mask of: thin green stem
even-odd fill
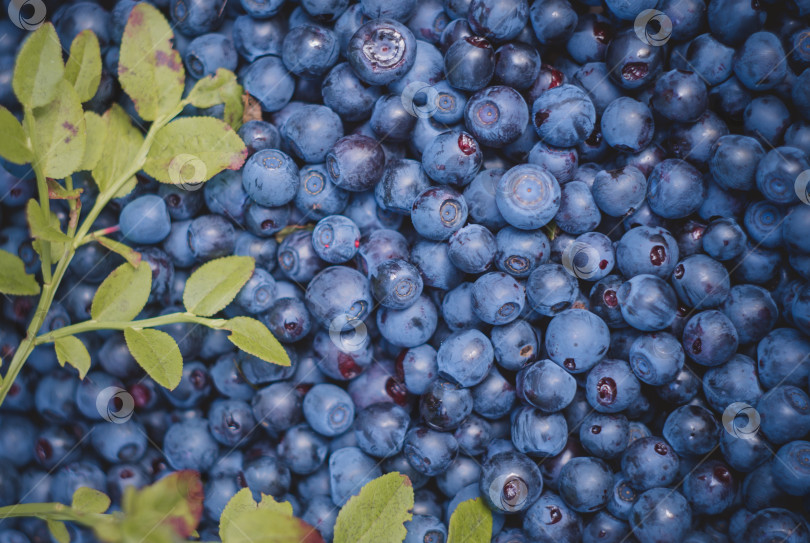
[[[187,323],[200,324],[212,328],[220,328],[228,321],[224,319],[215,319],[200,317],[190,313],[178,312],[151,318],[132,321],[101,321],[91,320],[64,327],[41,335],[35,338],[34,344],[39,345],[51,342],[61,338],[95,330],[123,330],[129,328],[141,329],[150,328],[177,323]]]
[[[50,308],[60,283],[75,252],[72,246],[68,246],[64,256],[59,262],[54,273],[53,281],[44,284],[37,307],[27,329],[26,336],[18,347],[10,363],[7,371],[0,385],[0,404],[1,406],[21,369],[35,346],[35,339]]]

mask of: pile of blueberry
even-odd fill
[[[149,483],[176,469],[198,469],[206,483],[202,540],[216,540],[216,524],[227,501],[242,487],[292,502],[295,512],[330,541],[338,509],[367,482],[392,470],[408,475],[417,495],[406,541],[443,543],[450,515],[461,501],[480,496],[493,512],[493,542],[809,543],[810,534],[810,1],[800,0],[485,0],[153,0],[170,18],[187,72],[196,78],[231,69],[263,111],[238,130],[250,153],[242,171],[225,171],[204,184],[160,184],[142,175],[136,188],[100,217],[98,228],[120,226],[119,238],[136,247],[153,269],[152,295],[144,317],[180,310],[185,281],[197,264],[230,254],[253,256],[258,267],[224,315],[255,315],[286,346],[292,367],[273,366],[233,348],[222,332],[182,323],[166,329],[179,343],[185,362],[182,383],[172,392],[160,388],[138,369],[119,331],[85,334],[94,366],[84,381],[58,366],[52,347],[38,347],[0,410],[0,503],[67,501],[79,485],[105,490],[117,505],[124,487]],[[133,2],[41,2],[65,44],[88,27],[98,35],[105,63],[101,87],[88,106],[101,113],[117,100],[137,121],[136,109],[116,83],[118,45]],[[100,245],[82,245],[45,327],[87,320],[95,289],[120,261]],[[23,208],[36,186],[9,164],[0,174],[3,248],[36,267]],[[9,360],[34,307],[28,297],[2,299],[0,354]],[[3,20],[0,44],[0,102],[14,108],[10,76],[23,31]],[[42,520],[0,522],[1,543],[51,541]],[[91,202],[94,189],[88,176],[73,179]],[[71,527],[74,541],[92,541],[91,534]]]

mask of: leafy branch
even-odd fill
[[[0,155],[14,164],[29,164],[36,178],[38,197],[27,202],[26,212],[33,245],[41,260],[41,284],[33,274],[27,273],[20,257],[0,250],[0,293],[23,296],[40,295],[26,333],[0,382],[0,404],[35,346],[53,342],[59,363],[74,365],[82,378],[89,369],[90,355],[78,335],[91,330],[120,329],[134,358],[155,381],[173,389],[182,375],[182,358],[175,340],[155,327],[182,321],[230,331],[229,339],[239,348],[272,363],[290,365],[289,356],[261,322],[244,316],[225,320],[213,317],[232,301],[252,275],[255,264],[250,257],[228,257],[204,264],[190,277],[184,298],[185,311],[150,319],[134,320],[148,303],[151,287],[151,269],[132,248],[110,237],[117,229],[92,230],[97,217],[112,199],[126,195],[134,188],[139,171],[163,183],[202,183],[225,169],[240,169],[248,153],[235,131],[242,122],[242,89],[233,73],[223,70],[196,82],[184,99],[185,73],[179,54],[172,46],[173,34],[163,15],[149,3],[139,3],[131,12],[121,41],[118,76],[122,89],[129,95],[140,117],[151,124],[144,135],[116,103],[101,116],[81,106],[95,95],[100,81],[102,65],[98,40],[90,30],[80,33],[72,42],[66,64],[54,26],[48,22],[30,35],[20,49],[11,83],[21,107],[21,121],[9,110],[0,106],[0,128],[6,136],[0,140]],[[91,320],[40,334],[40,330],[77,248],[87,243],[97,243],[127,259],[100,286],[91,306]],[[80,189],[73,189],[72,173],[88,170],[99,192],[91,208],[82,216]],[[223,120],[211,117],[178,117],[187,106],[206,108],[224,104]],[[51,200],[67,200],[70,211],[66,229],[51,210]],[[178,157],[194,157],[193,173],[187,172]]]

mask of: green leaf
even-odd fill
[[[121,42],[118,66],[119,81],[123,89],[131,98],[139,115],[146,121],[152,121],[177,109],[181,99],[185,81],[185,74],[180,55],[172,46],[173,32],[165,18],[159,10],[145,1],[136,5],[131,11]]]
[[[47,105],[34,110],[34,129],[33,138],[36,163],[46,177],[63,178],[78,170],[84,158],[86,139],[85,117],[80,100],[73,87],[66,80],[61,80],[57,86],[58,93],[54,100]]]
[[[243,89],[238,83],[235,74],[223,68],[219,68],[214,75],[207,76],[196,83],[188,95],[188,99],[194,107],[207,108],[221,103],[225,105],[223,120],[235,130],[238,130],[241,125],[244,106],[242,99]]]
[[[84,30],[76,36],[71,45],[69,57],[65,69],[65,79],[72,84],[82,102],[92,99],[96,92],[101,78],[102,66],[99,43],[95,34],[89,30]]]
[[[210,316],[225,308],[235,297],[251,277],[255,267],[255,261],[252,257],[244,256],[230,256],[209,261],[198,268],[187,280],[183,295],[183,302],[187,311],[202,316]]]
[[[107,130],[107,124],[104,118],[91,111],[85,111],[85,118],[86,136],[85,151],[79,170],[93,170],[98,163],[105,147],[105,142]]]
[[[64,69],[62,58],[62,48],[53,24],[48,22],[35,31],[25,40],[18,54],[14,69],[12,84],[15,94],[22,105],[27,108],[33,108],[43,106],[51,102],[61,92],[59,87],[63,79]]]
[[[293,510],[290,502],[278,502],[274,500],[272,496],[262,494],[262,498],[261,502],[257,504],[253,499],[252,492],[249,488],[244,488],[238,492],[230,499],[223,512],[220,518],[220,535],[228,531],[230,527],[228,525],[232,520],[247,511],[255,511],[256,509],[271,510],[289,516],[293,516]]]
[[[59,543],[70,543],[70,538],[69,533],[64,522],[56,520],[46,519],[46,524],[51,534],[55,540]]]
[[[111,503],[110,498],[104,493],[94,489],[86,487],[80,487],[73,494],[71,507],[75,510],[81,513],[101,514],[107,511]]]
[[[191,470],[181,470],[173,473],[144,488],[137,490],[133,487],[127,487],[122,500],[122,509],[126,516],[135,523],[150,529],[161,525],[170,526],[179,537],[185,540],[196,530],[203,512],[203,486],[198,473]],[[154,541],[150,536],[140,541]]]
[[[240,349],[261,359],[271,363],[287,367],[291,364],[289,356],[281,344],[272,334],[263,323],[250,317],[236,317],[227,321],[222,328],[232,332],[227,338]]]
[[[403,523],[412,519],[411,509],[414,505],[414,494],[412,484],[408,477],[397,472],[391,472],[371,481],[362,487],[358,495],[352,497],[339,512],[335,526],[334,543],[359,543],[400,542],[404,540],[407,534]]]
[[[133,126],[128,115],[119,105],[115,104],[102,117],[106,125],[105,133],[100,137],[103,141],[103,148],[100,156],[92,170],[93,179],[101,192],[108,190],[115,181],[131,167],[132,158],[137,155],[139,149],[143,142],[143,137],[139,130]],[[96,140],[96,136],[91,135],[91,139]],[[131,179],[134,183],[134,174]]]
[[[16,164],[25,164],[32,161],[33,156],[28,143],[28,139],[21,124],[11,112],[4,107],[0,106],[0,132],[3,136],[0,139],[0,156]]]
[[[136,317],[147,303],[151,288],[152,278],[152,271],[148,263],[142,261],[136,268],[127,262],[121,265],[108,275],[98,288],[92,302],[90,314],[95,321],[130,321]]]
[[[48,196],[50,199],[69,200],[73,200],[78,199],[83,191],[83,188],[75,188],[71,190],[68,190],[57,181],[47,177],[46,182],[48,189]]]
[[[26,208],[26,212],[32,237],[43,240],[55,242],[68,243],[74,240],[62,232],[61,233],[59,219],[53,214],[50,215],[50,221],[46,220],[38,201],[32,198],[28,202]]]
[[[250,489],[244,488],[233,496],[224,509],[220,519],[219,535],[223,543],[323,543],[321,536],[312,526],[292,516],[292,506],[287,502],[277,503],[272,497],[263,495],[261,503],[254,502]]]
[[[162,386],[170,390],[176,388],[182,377],[183,360],[178,346],[172,336],[160,330],[127,328],[124,332],[125,340],[132,355],[149,376]]]
[[[40,286],[33,275],[26,273],[23,261],[18,257],[4,250],[0,250],[0,293],[12,295],[35,295],[40,293]]]
[[[460,503],[452,515],[449,524],[448,543],[489,543],[492,536],[492,513],[481,498],[474,498]]]
[[[141,261],[142,257],[141,253],[131,248],[125,244],[103,236],[95,236],[94,239],[101,245],[109,250],[118,254],[127,260],[130,265],[134,267],[138,267]]]
[[[91,362],[91,357],[86,347],[80,339],[74,336],[66,336],[68,337],[59,338],[54,341],[54,346],[59,364],[63,367],[67,363],[78,370],[80,378],[83,380],[90,368]]]
[[[158,131],[143,168],[145,172],[161,182],[175,184],[206,181],[224,169],[237,170],[242,167],[247,156],[247,150],[243,141],[232,128],[222,121],[211,117],[182,117],[170,123]],[[193,171],[187,172],[180,169],[191,162],[194,166]]]

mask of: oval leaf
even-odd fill
[[[252,257],[242,256],[231,256],[213,260],[204,264],[188,278],[183,294],[183,302],[187,311],[202,316],[210,316],[225,308],[235,297],[251,277],[255,267],[255,261]]]
[[[324,543],[323,539],[316,529],[305,522],[290,515],[278,507],[269,507],[257,506],[250,496],[250,489],[244,489],[235,495],[226,507],[221,517],[220,532],[220,537],[223,543]],[[246,497],[244,490],[248,490]],[[252,504],[247,503],[248,498]],[[230,505],[236,500],[234,506]]]
[[[248,317],[236,317],[227,321],[223,328],[232,332],[227,338],[240,349],[267,362],[283,366],[290,366],[291,362],[289,356],[281,344],[272,334],[267,327],[258,320]]]
[[[128,263],[124,263],[110,273],[97,290],[91,305],[91,317],[97,321],[130,321],[138,315],[146,304],[151,290],[152,275],[151,268],[148,263],[141,262],[137,268]]]
[[[278,502],[274,500],[272,496],[262,494],[262,498],[261,502],[257,504],[253,499],[252,492],[249,488],[243,488],[232,497],[228,502],[220,518],[220,528],[219,526],[220,537],[223,538],[223,533],[228,533],[230,528],[228,525],[233,519],[237,519],[242,514],[247,511],[254,511],[257,509],[272,510],[285,515],[292,517],[293,515],[292,505],[288,502]]]
[[[171,390],[177,387],[182,377],[183,360],[178,346],[174,339],[168,334],[159,330],[126,328],[124,332],[124,337],[131,354],[148,375],[160,385]]]
[[[170,123],[158,131],[143,168],[145,172],[161,182],[177,184],[189,182],[204,182],[225,169],[237,170],[242,167],[247,156],[247,149],[243,141],[228,124],[212,117],[182,117]],[[190,162],[194,166],[192,172],[187,174],[181,170],[182,166]]]
[[[96,113],[86,110],[85,115],[86,139],[84,156],[79,170],[93,170],[96,166],[104,149],[106,137],[107,125],[106,121]]]
[[[46,519],[46,524],[50,533],[55,541],[58,543],[70,543],[70,536],[68,531],[64,522],[56,520]]]
[[[189,93],[188,98],[192,105],[198,108],[207,108],[221,103],[224,104],[223,120],[236,131],[241,126],[244,107],[242,99],[243,87],[237,82],[236,77],[233,73],[223,68],[219,68],[214,75],[210,75],[198,81]]]
[[[84,157],[86,140],[86,132],[84,112],[79,98],[71,84],[62,79],[57,85],[58,93],[54,100],[45,106],[34,110],[34,132],[33,137],[36,163],[45,176],[56,179],[65,177],[79,170]]]
[[[492,536],[492,513],[481,498],[474,498],[460,503],[452,515],[450,521],[448,539],[447,543],[489,543]]]
[[[152,484],[137,490],[133,487],[128,487],[122,500],[122,509],[127,518],[137,522],[148,529],[143,537],[136,541],[151,541],[150,533],[157,525],[169,525],[183,541],[195,532],[203,513],[203,486],[198,473],[192,470],[181,470],[170,474]],[[156,537],[155,541],[163,541]]]
[[[88,101],[95,95],[101,78],[102,66],[99,43],[95,34],[89,30],[84,30],[76,36],[70,48],[70,54],[65,69],[65,79],[72,84],[82,102]]]
[[[87,487],[80,487],[73,494],[71,507],[78,512],[83,513],[102,514],[109,508],[111,501],[107,495],[95,489]]]
[[[28,143],[28,139],[20,123],[9,110],[4,107],[0,106],[0,132],[3,136],[0,140],[0,156],[13,163],[18,164],[25,164],[31,162],[32,158],[32,154]]]
[[[69,364],[78,370],[80,378],[84,378],[89,370],[91,365],[91,358],[89,352],[81,340],[74,336],[69,336],[54,340],[54,346],[58,362],[63,368],[66,363]]]
[[[92,170],[92,176],[98,188],[102,192],[110,188],[113,183],[131,167],[132,157],[136,155],[143,142],[143,137],[139,130],[133,126],[128,115],[119,105],[115,104],[101,117],[105,125],[102,143],[103,148],[99,157],[95,159],[95,164]],[[97,135],[90,134],[90,143],[97,142]],[[90,128],[96,128],[91,124]],[[131,181],[135,181],[134,175]]]
[[[146,2],[141,2],[132,9],[122,37],[118,67],[119,81],[123,89],[131,98],[139,115],[146,121],[151,121],[176,109],[180,102],[185,82],[185,72],[179,53],[171,46],[174,36],[170,26],[158,9]]]
[[[352,497],[340,511],[335,526],[334,543],[371,543],[401,541],[408,535],[403,523],[412,519],[411,509],[414,505],[414,494],[412,484],[408,477],[396,472],[391,472],[368,483],[363,487],[358,495]]]
[[[50,223],[45,218],[38,202],[33,198],[28,201],[26,208],[26,213],[32,237],[48,241],[59,242],[73,242],[71,238],[59,230],[61,225],[58,219],[54,214],[50,216]]]
[[[24,263],[20,258],[4,250],[0,250],[0,293],[14,295],[37,295],[40,291],[40,287],[33,275],[26,273]]]
[[[62,49],[56,32],[52,23],[48,22],[31,34],[22,45],[15,64],[12,83],[13,89],[20,103],[27,108],[41,107],[51,102],[59,92],[59,86],[63,79],[64,69],[62,58]]]

